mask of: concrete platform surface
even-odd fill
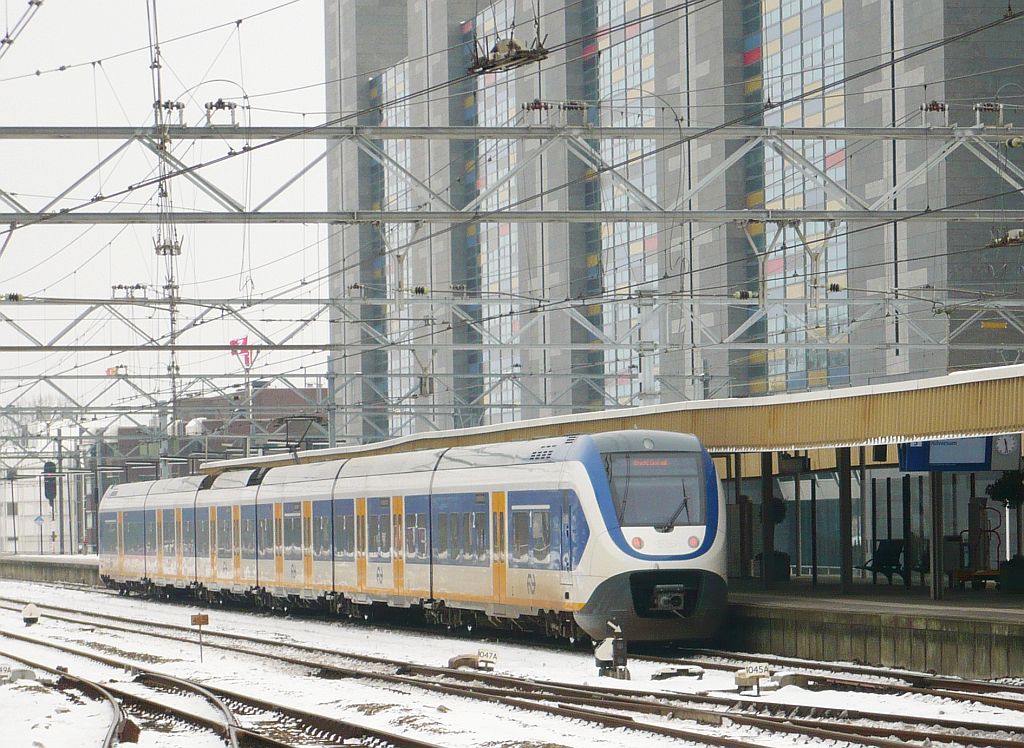
[[[720,643],[733,649],[815,659],[850,661],[975,678],[1019,677],[1024,671],[1024,595],[999,593],[993,589],[982,591],[947,590],[947,600],[931,601],[926,589],[857,584],[851,594],[841,595],[837,585],[821,585],[816,588],[799,581],[768,591],[750,589],[756,585],[742,581],[731,584],[729,612]]]
[[[0,561],[10,560],[15,561],[22,561],[28,563],[57,564],[91,566],[98,567],[100,562],[97,554],[45,554],[41,555],[31,554],[0,554]]]
[[[45,582],[64,582],[95,586],[99,586],[99,561],[96,555],[0,555],[0,578]]]

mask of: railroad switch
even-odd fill
[[[704,669],[698,666],[680,666],[660,669],[651,675],[651,680],[663,680],[678,677],[693,677],[699,680],[703,678],[705,672]]]

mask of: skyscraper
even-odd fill
[[[328,155],[330,208],[381,211],[380,223],[332,227],[332,294],[362,300],[358,313],[332,323],[332,341],[348,346],[332,360],[340,408],[338,430],[356,440],[571,412],[697,398],[787,392],[930,374],[1003,360],[1021,334],[1012,325],[984,327],[993,349],[958,347],[955,332],[968,335],[981,291],[997,292],[977,257],[1012,263],[1013,248],[989,248],[992,227],[977,223],[849,222],[830,215],[851,208],[933,210],[975,201],[984,208],[1020,207],[1001,165],[1021,162],[1020,151],[982,144],[952,146],[949,138],[899,140],[850,134],[850,128],[935,125],[1008,115],[1009,107],[974,110],[975,104],[1024,102],[1017,21],[918,54],[927,45],[1003,16],[1002,0],[980,0],[965,14],[957,0],[690,0],[582,0],[559,2],[432,0],[334,0],[326,4],[330,117],[353,116],[359,124],[433,128],[432,137],[346,139]],[[505,218],[503,211],[703,211],[701,221],[620,220],[522,222]],[[547,49],[546,59],[506,70],[477,64],[508,39]],[[446,223],[389,223],[388,211],[466,211],[467,218]],[[764,138],[693,136],[724,123],[772,128]],[[499,137],[492,128],[548,127],[551,137]],[[757,211],[758,220],[707,219],[721,209]],[[813,136],[772,136],[780,128],[816,128]],[[621,138],[600,137],[588,128],[623,128]],[[1019,299],[1017,279],[997,291]],[[843,128],[848,136],[826,137],[819,128]]]

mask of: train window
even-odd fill
[[[269,560],[274,558],[274,532],[273,509],[272,505],[259,505],[257,509],[256,531],[257,535],[256,539],[259,559]]]
[[[545,511],[533,511],[531,515],[532,534],[533,560],[539,563],[547,563],[550,559],[550,520],[549,513]]]
[[[505,516],[505,512],[499,512],[499,531],[498,535],[499,541],[500,553],[504,555],[506,548],[506,537]]]
[[[406,558],[416,558],[418,549],[416,544],[417,528],[414,514],[407,517],[407,523],[405,535],[406,553]]]
[[[145,526],[144,530],[145,536],[145,554],[148,556],[155,556],[157,548],[158,542],[156,531],[156,512],[152,510],[144,512]]]
[[[302,515],[300,502],[288,502],[283,504],[283,557],[288,560],[300,560],[302,556]]]
[[[231,507],[224,506],[216,508],[216,550],[217,556],[221,559],[228,559],[232,556],[231,521]]]
[[[511,511],[512,526],[511,533],[511,554],[513,559],[517,561],[526,561],[529,555],[530,539],[529,535],[530,531],[530,511]]]
[[[233,510],[232,511],[233,544],[234,553],[241,553],[240,527],[240,520],[235,518]]]
[[[100,545],[101,553],[105,555],[115,555],[118,553],[117,540],[117,514],[113,512],[105,512],[100,515]]]
[[[378,515],[378,553],[385,558],[390,558],[391,546],[391,530],[390,515]]]
[[[638,454],[610,454],[605,456],[612,494],[620,525],[666,527],[706,524],[706,517],[702,465],[702,456],[698,453],[651,453]]]
[[[247,560],[254,560],[256,557],[257,543],[256,545],[257,530],[256,507],[250,505],[241,507],[240,515],[240,532],[239,543],[241,558]]]
[[[476,552],[476,556],[478,560],[486,560],[488,556],[489,547],[487,531],[487,516],[485,512],[474,512],[474,528]]]
[[[122,537],[122,547],[124,555],[131,555],[135,553],[134,547],[134,522],[132,516],[133,512],[124,512],[122,515],[122,525],[121,529]]]
[[[378,516],[373,515],[368,515],[368,553],[371,555],[377,555],[379,551]]]
[[[457,560],[460,555],[462,546],[460,514],[456,512],[452,512],[449,516],[448,558],[451,560]]]
[[[402,552],[403,539],[402,526],[402,515],[396,513],[393,516],[393,531],[392,536],[394,543],[394,550],[396,557],[400,557]]]
[[[366,533],[366,516],[358,516],[356,524],[356,548],[357,552],[361,553],[365,551]]]
[[[427,556],[426,531],[426,513],[411,513],[406,516],[407,529],[406,532],[406,557],[412,559],[425,559]]]
[[[441,559],[448,557],[448,513],[440,513],[438,519],[438,525],[436,539],[437,557]]]
[[[312,520],[311,514],[303,517],[303,536],[302,541],[304,550],[307,554],[311,551],[313,543]]]
[[[345,552],[350,557],[354,556],[355,550],[355,517],[352,515],[348,515],[343,518],[343,529],[345,544]]]
[[[165,509],[162,513],[162,539],[163,553],[165,557],[175,557],[177,552],[176,545],[176,532],[175,513],[173,509]]]
[[[330,502],[324,501],[313,504],[313,556],[319,560],[326,560],[330,558],[332,538],[332,519],[329,512],[330,508]]]
[[[335,504],[334,529],[334,546],[337,556],[350,558],[354,550],[354,520],[351,503],[345,509],[340,502]]]
[[[427,559],[427,537],[428,529],[426,513],[416,513],[416,520],[417,531],[416,536],[416,549],[417,557]]]
[[[196,555],[199,557],[205,557],[210,555],[210,523],[209,512],[205,507],[196,511]]]
[[[191,557],[195,555],[195,522],[193,509],[182,509],[182,551],[184,556]]]
[[[461,535],[463,542],[462,553],[462,557],[467,559],[474,558],[476,553],[475,536],[473,529],[473,513],[469,512],[462,513],[462,531]]]

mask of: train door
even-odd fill
[[[166,578],[172,578],[176,577],[177,561],[177,530],[174,509],[158,510],[158,524],[160,528],[160,553],[162,557],[160,563],[160,574]]]
[[[115,567],[118,574],[123,574],[125,553],[124,538],[124,513],[119,511],[117,514],[117,558]]]
[[[143,578],[150,579],[160,573],[156,564],[159,545],[157,531],[157,511],[147,508],[143,513],[143,537],[144,541],[143,552]]]
[[[491,495],[492,533],[492,552],[491,556],[492,568],[492,592],[495,602],[501,603],[505,601],[506,595],[507,564],[506,547],[506,527],[505,523],[506,493],[501,491],[495,491]]]
[[[277,585],[281,584],[284,577],[283,527],[283,506],[280,502],[273,505],[274,519],[274,559],[275,581]]]
[[[155,537],[156,549],[156,565],[152,576],[162,576],[164,571],[164,534],[163,511],[157,510],[155,513],[155,527],[156,533]]]
[[[174,508],[175,557],[174,572],[175,578],[180,580],[183,574],[183,541],[182,518],[182,508]]]
[[[303,587],[308,589],[312,587],[313,581],[313,564],[312,545],[313,541],[312,532],[312,501],[302,501],[302,537],[303,549],[302,553],[303,565]]]
[[[356,520],[356,553],[357,589],[361,591],[365,591],[367,581],[366,576],[367,561],[366,552],[366,498],[357,498],[355,502]]]
[[[393,588],[394,581],[393,577],[392,554],[393,543],[392,538],[393,514],[391,497],[367,497],[366,502],[366,549],[367,585],[374,590],[389,590]]]
[[[404,529],[403,525],[404,509],[404,501],[402,496],[394,496],[392,500],[392,558],[393,584],[397,593],[401,594],[404,590],[404,554],[403,547]]]
[[[232,524],[232,567],[233,573],[232,578],[235,585],[240,584],[241,580],[241,505],[235,505],[231,508]]]
[[[572,555],[572,504],[569,491],[560,491],[561,497],[560,550],[559,559],[560,581],[563,586],[563,591],[567,592],[566,588],[572,585],[571,563]]]

